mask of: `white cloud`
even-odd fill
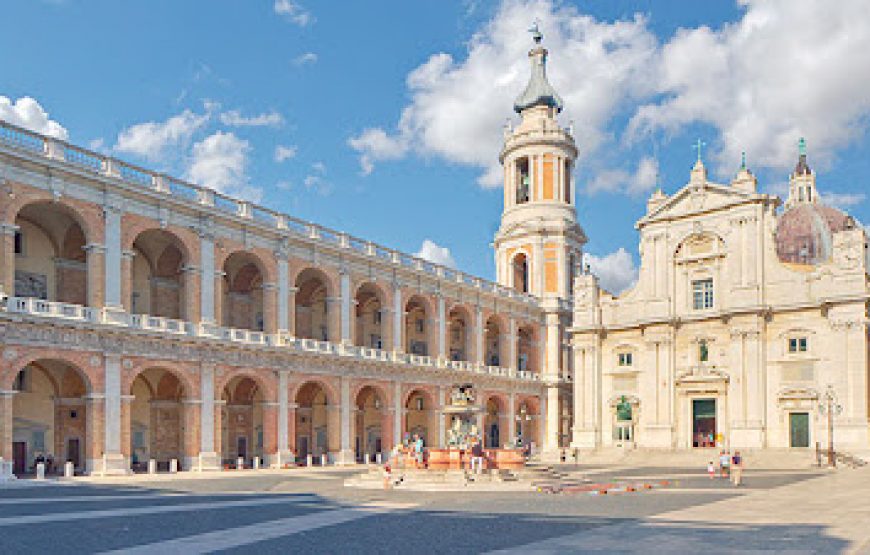
[[[212,188],[223,193],[248,200],[257,201],[262,197],[262,190],[249,184],[247,174],[248,158],[251,148],[249,141],[240,139],[230,132],[218,131],[193,145],[191,159],[185,177],[192,182]]]
[[[414,255],[430,262],[452,268],[456,268],[456,263],[452,256],[449,248],[440,246],[428,239],[425,239],[422,244],[420,250]]]
[[[304,8],[297,2],[289,0],[275,0],[274,5],[274,12],[285,17],[298,26],[303,27],[313,23],[315,20],[312,14]]]
[[[368,129],[349,143],[360,153],[360,162],[364,173],[370,171],[374,162],[402,157],[410,150],[425,156],[430,155],[481,169],[479,183],[487,188],[501,185],[501,175],[496,157],[502,142],[501,130],[506,117],[510,116],[513,102],[528,82],[529,64],[526,54],[532,44],[527,31],[530,21],[538,19],[546,34],[545,43],[552,54],[549,63],[549,79],[565,100],[566,108],[562,120],[574,120],[577,140],[582,145],[581,156],[590,156],[608,137],[605,126],[622,102],[646,82],[647,67],[656,50],[656,43],[643,18],[607,23],[582,14],[576,8],[541,0],[506,0],[490,21],[470,39],[466,58],[457,60],[447,53],[436,53],[409,74],[406,80],[411,99],[403,111],[393,132],[380,128]]]
[[[159,161],[171,149],[178,149],[187,145],[191,139],[192,135],[206,124],[210,118],[210,113],[197,114],[187,109],[163,122],[147,122],[134,125],[122,130],[113,149],[118,152],[128,153],[141,156],[151,161]]]
[[[327,171],[325,164],[318,161],[311,165],[311,172],[303,180],[304,186],[308,189],[313,190],[322,196],[326,196],[332,193],[333,189],[332,183],[325,178]]]
[[[587,192],[591,194],[599,192],[624,192],[632,196],[640,196],[655,187],[658,176],[658,162],[653,158],[644,156],[639,163],[637,168],[633,174],[621,169],[611,169],[599,171],[586,187]]]
[[[313,52],[306,52],[294,58],[292,62],[294,66],[302,66],[308,64],[312,64],[318,61],[318,55]]]
[[[602,288],[616,295],[621,293],[634,285],[638,278],[638,269],[635,265],[632,256],[621,246],[618,250],[604,256],[598,256],[587,253],[584,254],[584,263],[589,265],[591,273],[597,276]]]
[[[848,193],[822,192],[820,195],[820,199],[823,204],[844,210],[851,207],[862,204],[866,199],[866,193]]]
[[[274,153],[274,157],[275,161],[280,163],[295,157],[297,153],[297,147],[294,145],[290,146],[280,145],[276,145]]]
[[[224,125],[238,127],[278,127],[284,123],[284,119],[282,115],[276,112],[263,113],[253,116],[243,116],[239,110],[230,110],[220,114],[219,119]]]
[[[363,175],[368,175],[374,170],[374,161],[391,160],[401,158],[407,153],[409,148],[408,139],[400,135],[393,137],[389,136],[385,131],[379,128],[368,128],[356,137],[349,138],[348,143],[352,148],[360,153],[360,164]]]
[[[500,130],[514,100],[528,81],[528,23],[538,18],[549,50],[549,78],[566,102],[562,122],[573,121],[581,158],[578,164],[594,175],[604,172],[595,187],[613,187],[632,195],[648,189],[652,179],[628,181],[629,169],[613,162],[635,155],[647,134],[662,142],[694,125],[712,129],[710,166],[720,176],[732,173],[745,149],[756,168],[783,170],[795,164],[797,138],[807,137],[811,156],[821,168],[829,164],[838,150],[865,136],[870,127],[870,56],[870,4],[864,0],[843,0],[835,6],[815,0],[737,0],[741,8],[738,18],[715,29],[705,26],[678,30],[671,37],[657,38],[643,16],[615,22],[600,21],[559,0],[504,0],[491,18],[470,38],[465,56],[455,58],[447,53],[435,53],[406,76],[409,99],[394,126],[374,126],[351,138],[350,146],[358,152],[363,173],[369,173],[377,162],[408,156],[410,152],[480,169],[479,184],[499,187],[503,178],[495,159],[503,141]],[[648,176],[650,172],[636,172],[634,178]],[[687,166],[691,162],[688,146],[685,150]]]
[[[651,130],[675,131],[688,124],[698,123],[711,125],[717,129],[720,149],[713,157],[722,172],[733,168],[742,150],[747,151],[759,166],[785,170],[795,163],[797,137],[807,137],[813,158],[819,162],[829,163],[835,150],[858,138],[867,130],[870,101],[866,86],[870,80],[870,28],[865,24],[870,17],[870,4],[864,0],[842,0],[833,5],[812,0],[740,0],[746,11],[740,20],[716,30],[705,27],[681,30],[663,47],[655,65],[656,98],[638,108],[628,129],[630,137]]]
[[[13,102],[10,98],[0,95],[0,119],[35,132],[63,140],[68,140],[68,131],[56,121],[50,119],[48,114],[38,101],[28,96],[21,97]]]

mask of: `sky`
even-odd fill
[[[803,136],[823,200],[870,224],[868,200],[870,97],[870,3],[863,0],[751,0],[706,2],[601,0],[405,1],[334,2],[307,0],[193,1],[1,0],[4,30],[0,35],[0,118],[325,225],[493,280],[495,272],[491,243],[503,208],[498,158],[505,122],[518,119],[511,106],[528,81],[529,25],[538,20],[549,52],[549,79],[566,103],[560,121],[573,126],[580,153],[575,169],[578,218],[587,235],[590,263],[605,287],[618,293],[636,280],[638,259],[635,223],[645,212],[646,199],[658,186],[670,195],[685,185],[696,156],[694,141],[704,141],[703,157],[712,180],[727,183],[739,167],[742,151],[762,190],[782,196]]]

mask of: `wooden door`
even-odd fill
[[[13,461],[13,472],[17,477],[25,473],[27,468],[27,447],[26,442],[13,442],[13,449],[12,453]]]

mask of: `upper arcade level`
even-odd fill
[[[537,297],[370,242],[155,172],[5,123],[0,121],[0,228],[0,295],[5,311],[167,333],[277,346],[283,345],[330,354],[354,353],[375,358],[533,378],[542,365],[541,341],[545,324]]]

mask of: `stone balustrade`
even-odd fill
[[[200,324],[144,314],[132,314],[25,297],[8,297],[0,303],[0,311],[21,316],[75,321],[98,325],[114,326],[147,332],[162,336],[167,334],[221,340],[240,344],[284,348],[306,353],[315,353],[328,356],[349,357],[370,361],[378,361],[434,369],[445,369],[494,376],[528,382],[540,381],[540,375],[527,371],[521,371],[495,366],[488,366],[462,361],[443,360],[433,357],[330,342],[306,338],[297,338],[285,333],[270,334],[259,331]]]

